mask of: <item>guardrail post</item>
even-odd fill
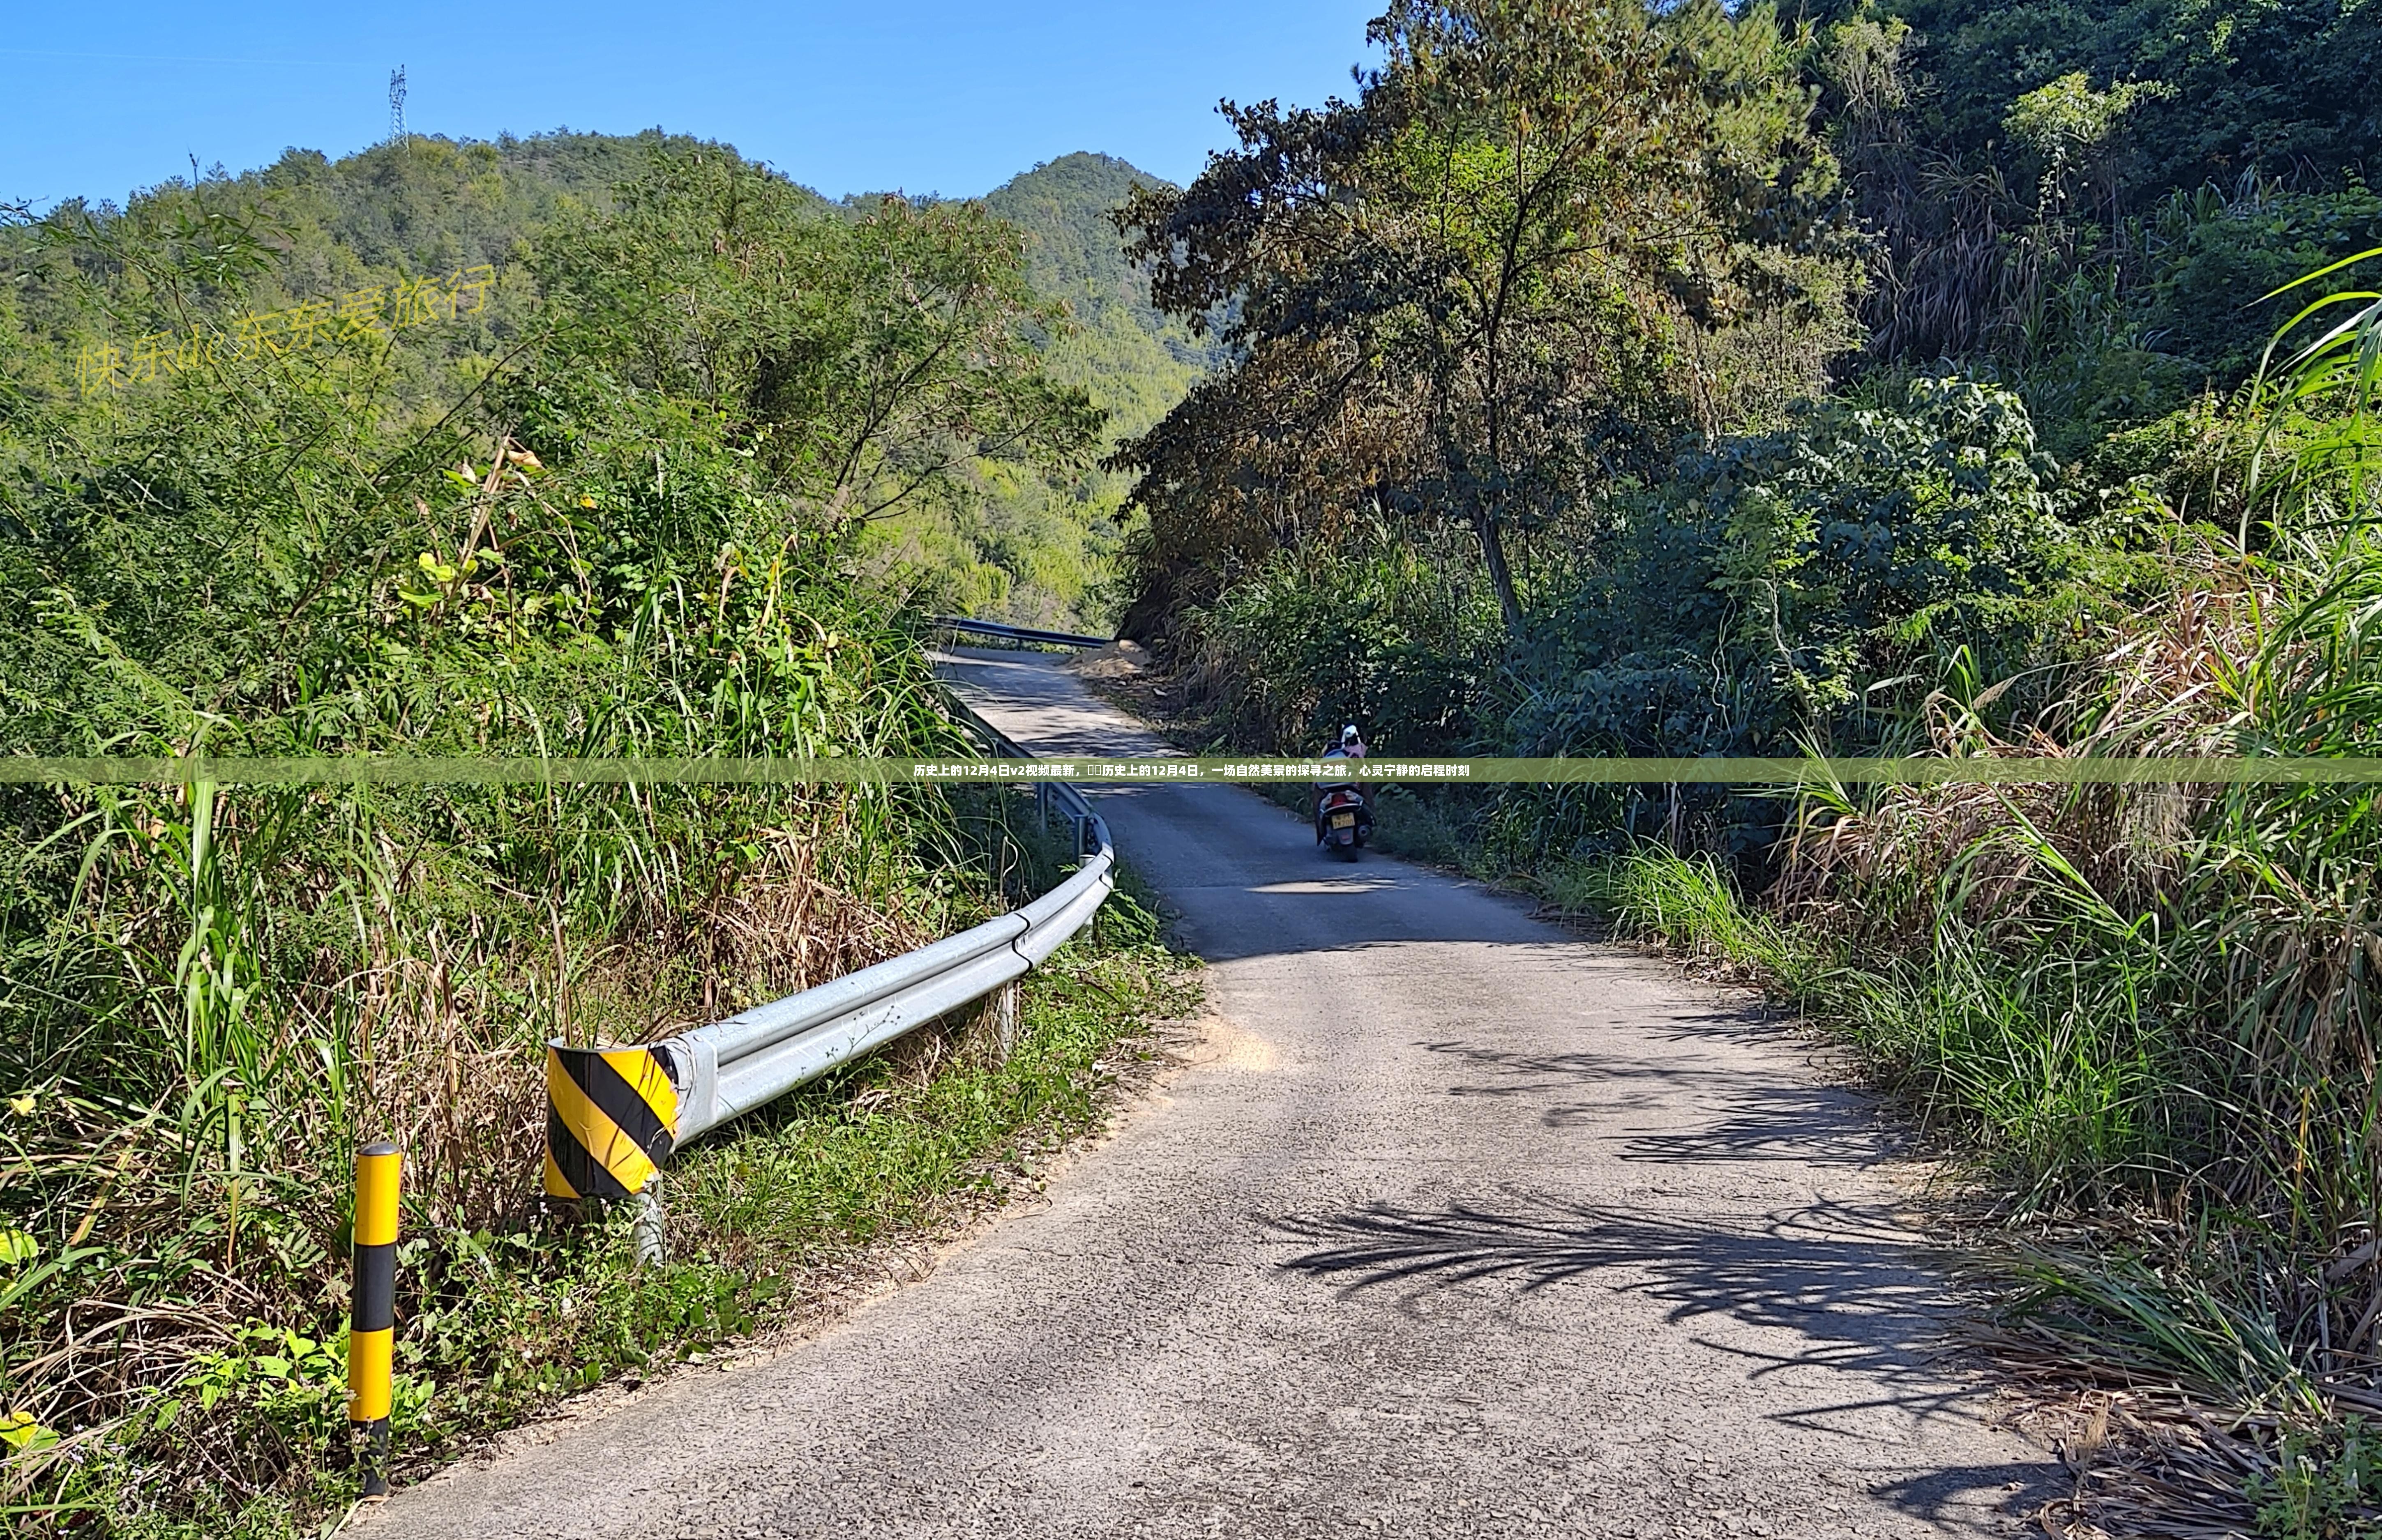
[[[637,1209],[632,1226],[632,1239],[636,1263],[640,1267],[657,1265],[668,1260],[664,1224],[665,1216],[661,1201],[662,1176],[657,1169],[635,1195]]]
[[[985,998],[975,1032],[995,1065],[1006,1064],[1015,1051],[1018,1040],[1020,990],[1013,980],[1000,986]]]
[[[395,1265],[401,1156],[395,1145],[383,1142],[365,1146],[356,1157],[351,1261],[351,1314],[348,1356],[349,1412],[351,1433],[362,1446],[364,1497],[386,1497],[389,1419],[392,1400]]]

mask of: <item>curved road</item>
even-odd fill
[[[403,1491],[365,1527],[419,1536],[1124,1535],[1982,1535],[2013,1534],[2057,1470],[2040,1450],[1986,1422],[1984,1388],[1932,1359],[1950,1305],[1897,1216],[1910,1180],[1869,1099],[1816,1073],[1793,1038],[1651,960],[1574,939],[1480,887],[1371,855],[1354,867],[1325,860],[1297,820],[1243,789],[1182,785],[1099,792],[1120,848],[1181,912],[1181,936],[1210,962],[1211,1051],[1101,1148],[1052,1180],[1046,1207],[1001,1221],[920,1283],[891,1293],[792,1351],[716,1374],[679,1375],[557,1437]],[[945,668],[1012,737],[1052,754],[1163,751],[1044,655],[968,652]]]

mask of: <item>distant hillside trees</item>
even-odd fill
[[[874,260],[889,274],[929,245],[1004,251],[1000,303],[1016,313],[952,354],[988,379],[1012,377],[985,360],[1026,347],[1040,359],[1035,377],[1111,417],[1100,448],[1161,417],[1209,361],[1209,346],[1150,307],[1147,278],[1127,263],[1108,214],[1145,176],[1112,157],[1074,154],[1022,176],[979,203],[866,197],[832,202],[717,145],[657,131],[628,137],[562,133],[471,143],[423,137],[336,160],[298,149],[261,170],[164,184],[117,205],[69,202],[31,229],[0,233],[0,264],[18,270],[43,230],[80,229],[100,238],[54,251],[92,283],[80,291],[35,276],[3,298],[35,336],[79,336],[129,361],[145,338],[187,338],[195,327],[236,331],[245,316],[318,307],[460,270],[492,269],[497,275],[465,320],[408,331],[384,359],[389,410],[439,416],[486,371],[535,336],[549,286],[575,285],[569,325],[617,327],[607,347],[655,324],[629,286],[665,282],[665,268],[645,263],[701,195],[747,199],[734,218],[749,227],[804,228],[811,276],[833,284]],[[1105,622],[1127,478],[1071,457],[1047,464],[1011,434],[1022,419],[978,411],[967,418],[977,436],[941,445],[935,476],[850,531],[858,566],[916,604],[1079,627]],[[826,355],[798,361],[780,353],[774,406],[749,396],[732,412],[777,413],[804,389],[866,388],[860,373],[829,385]],[[76,353],[33,348],[10,359],[11,376],[39,389],[76,390]],[[979,322],[992,313],[975,299],[991,275],[945,270],[933,282]],[[738,342],[714,315],[701,350],[715,363],[753,340],[757,315]],[[143,270],[170,250],[189,270],[167,289]],[[866,337],[835,343],[844,366],[866,373]],[[608,276],[591,271],[598,240],[629,265]],[[632,235],[614,215],[646,221],[642,253],[626,251]],[[659,380],[669,348],[646,336],[648,364]],[[672,257],[678,281],[694,277],[692,248]],[[901,454],[915,470],[926,447],[912,435]],[[683,184],[666,191],[654,177],[658,164]],[[706,195],[694,185],[697,167],[719,184]]]

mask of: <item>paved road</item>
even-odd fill
[[[1102,793],[1120,848],[1181,911],[1181,935],[1207,959],[1219,1026],[1209,1056],[1051,1186],[1046,1209],[1005,1221],[919,1282],[778,1359],[673,1381],[554,1440],[403,1492],[368,1525],[374,1534],[434,1536],[906,1535],[1980,1535],[2015,1533],[2008,1507],[2040,1500],[2053,1468],[2040,1450],[1984,1422],[1980,1387],[1930,1363],[1946,1305],[1895,1214],[1909,1181],[1869,1101],[1812,1073],[1799,1046],[1729,1001],[1639,958],[1572,939],[1479,887],[1383,859],[1330,862],[1297,821],[1244,790],[1177,785]],[[948,667],[1013,737],[1054,752],[1123,752],[1156,745],[1043,656],[968,653]]]

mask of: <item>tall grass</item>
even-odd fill
[[[1010,798],[971,797],[946,810],[945,833],[852,890],[853,864],[834,859],[869,824],[818,798],[653,796],[587,804],[599,831],[637,821],[650,843],[585,861],[581,892],[511,893],[504,872],[442,868],[395,809],[318,805],[317,817],[353,819],[410,874],[339,871],[340,844],[296,854],[258,836],[242,798],[197,787],[178,825],[149,824],[138,870],[109,856],[127,820],[92,825],[78,861],[118,898],[84,926],[123,925],[80,970],[85,989],[106,969],[123,1016],[39,1035],[35,1078],[5,1115],[8,1261],[0,1277],[12,1501],[65,1515],[85,1501],[166,1534],[275,1525],[336,1497],[345,1165],[359,1139],[393,1136],[408,1153],[399,1450],[437,1449],[644,1357],[746,1330],[768,1295],[767,1277],[905,1222],[942,1201],[988,1143],[1038,1118],[1088,1117],[1081,1054],[1034,1036],[1019,1060],[952,1082],[913,1063],[899,1120],[862,1115],[845,1136],[822,1136],[878,1071],[843,1077],[773,1114],[759,1143],[803,1141],[781,1155],[699,1152],[674,1186],[703,1216],[690,1240],[706,1272],[637,1277],[609,1228],[558,1225],[537,1200],[543,1116],[540,1043],[550,1034],[645,1040],[861,966],[1048,887],[1060,854]],[[1096,989],[1078,1000],[1071,1032],[1111,1034],[1135,1018]],[[358,928],[344,935],[291,903],[291,886],[334,894]],[[1140,961],[1136,997],[1166,999]]]
[[[2382,1405],[2382,923],[2372,886],[2382,841],[2373,788],[2344,782],[2285,787],[1896,788],[1859,803],[1840,794],[1806,801],[1764,910],[1746,906],[1716,863],[1651,849],[1582,869],[1561,885],[1634,931],[1759,966],[1794,1000],[1853,1042],[1925,1120],[1992,1163],[2023,1212],[2112,1218],[2145,1258],[2044,1267],[2020,1314],[2057,1302],[2101,1323],[2052,1333],[2080,1352],[2102,1331],[2116,1358],[2152,1362],[2199,1395],[2279,1410]],[[2254,549],[2212,537],[2169,553],[2174,589],[2144,608],[2049,719],[2065,730],[2008,744],[1957,710],[1934,719],[1939,752],[2374,755],[2382,724],[2382,560],[2359,420],[2374,400],[2377,305],[2355,292],[2325,302],[2355,312],[2295,356],[2302,371],[2253,406],[2244,436],[2269,445],[2273,415],[2323,405],[2339,431],[2300,434]]]

